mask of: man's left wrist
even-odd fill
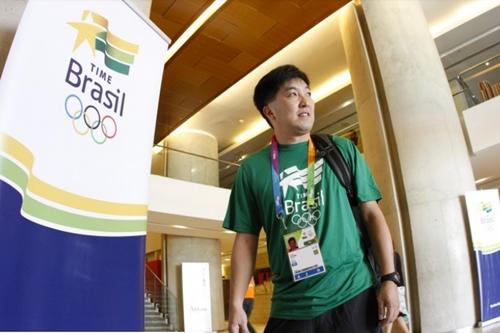
[[[380,283],[389,282],[395,283],[394,284],[398,287],[402,285],[402,282],[400,274],[397,272],[394,272],[380,276]]]

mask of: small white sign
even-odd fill
[[[184,324],[184,332],[212,332],[212,320],[211,305],[210,290],[209,267],[209,263],[182,263],[182,278],[183,300]]]
[[[500,246],[500,203],[498,190],[483,190],[479,191],[465,192],[466,203],[471,231],[474,250],[479,250],[485,253],[491,253],[499,250]]]

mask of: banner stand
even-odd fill
[[[481,311],[479,327],[483,327],[491,324],[500,321],[500,215],[500,202],[499,193],[496,188],[495,190],[490,190],[472,191],[465,194],[466,203],[468,214],[474,252],[476,260]]]
[[[128,1],[75,0],[70,1],[34,0],[28,2],[14,39],[2,76],[0,90],[0,267],[0,331],[144,331],[144,259],[151,152],[165,56],[170,41]]]

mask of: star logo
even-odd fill
[[[69,22],[67,23],[78,31],[73,48],[73,52],[77,50],[84,42],[87,42],[92,52],[92,55],[95,56],[95,41],[97,33],[99,33],[106,30],[104,28],[98,25],[89,22],[85,22],[89,16],[89,11],[84,11],[82,18],[82,22]]]
[[[77,34],[73,46],[73,53],[83,44],[88,44],[94,58],[96,55],[96,50],[102,53],[104,57],[104,62],[105,66],[114,71],[125,75],[129,74],[130,68],[133,64],[136,56],[139,52],[139,45],[130,42],[118,36],[110,31],[108,19],[93,11],[83,10],[81,21],[75,21],[67,22],[68,25],[77,30]]]

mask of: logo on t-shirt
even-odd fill
[[[314,226],[319,220],[321,216],[320,206],[324,205],[324,195],[322,190],[318,191],[315,196],[315,205],[310,209],[307,205],[307,167],[301,170],[295,165],[284,170],[280,175],[280,184],[283,192],[284,200],[285,217],[290,219],[293,224],[302,229],[308,226]],[[319,159],[314,166],[314,186],[321,182],[323,169],[324,159]]]

